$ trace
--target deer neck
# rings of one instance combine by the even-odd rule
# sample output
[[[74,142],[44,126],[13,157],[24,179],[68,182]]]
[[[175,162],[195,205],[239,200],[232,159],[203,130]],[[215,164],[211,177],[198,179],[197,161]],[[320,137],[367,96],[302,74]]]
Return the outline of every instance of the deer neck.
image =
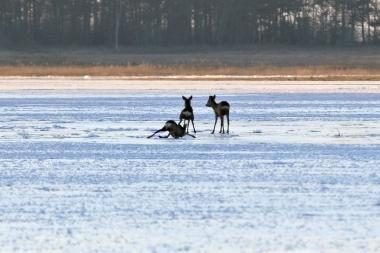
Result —
[[[214,101],[211,102],[211,107],[213,108],[214,112],[218,114],[218,106],[219,104]]]
[[[186,111],[191,111],[192,113],[192,107],[193,106],[189,105],[190,106],[186,105],[185,108]]]

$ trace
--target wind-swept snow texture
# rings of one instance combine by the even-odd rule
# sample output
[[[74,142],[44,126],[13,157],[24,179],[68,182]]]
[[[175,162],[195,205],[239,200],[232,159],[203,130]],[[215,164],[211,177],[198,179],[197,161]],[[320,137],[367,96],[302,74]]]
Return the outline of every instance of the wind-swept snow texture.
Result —
[[[154,131],[162,127],[165,121],[171,119],[177,120],[184,103],[180,96],[119,92],[27,92],[20,91],[0,94],[0,252],[34,252],[38,253],[73,252],[89,253],[104,252],[267,252],[380,253],[380,94],[230,94],[217,96],[217,101],[226,100],[231,104],[231,135],[210,134],[215,114],[205,106],[208,94],[196,95],[193,100],[197,138],[171,139],[145,139]]]

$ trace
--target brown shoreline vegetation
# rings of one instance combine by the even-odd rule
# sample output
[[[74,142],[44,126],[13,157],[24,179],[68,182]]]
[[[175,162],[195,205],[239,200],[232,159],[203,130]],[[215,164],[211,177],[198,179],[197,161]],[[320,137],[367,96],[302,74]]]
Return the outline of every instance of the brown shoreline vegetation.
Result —
[[[136,79],[142,78],[149,79],[168,79],[173,76],[177,76],[177,79],[188,79],[195,80],[199,79],[214,80],[221,80],[225,79],[232,80],[380,80],[380,69],[353,68],[329,66],[297,67],[283,67],[269,66],[245,67],[210,67],[172,66],[141,65],[137,66],[0,66],[0,76],[34,76],[38,77],[49,76],[71,76],[75,77],[82,76],[100,76],[105,77],[109,76],[116,77],[133,77]]]
[[[0,51],[0,76],[35,76],[39,77],[46,76],[99,76],[128,77],[152,79],[165,79],[176,75],[178,79],[192,79],[223,80],[224,76],[228,76],[228,80],[342,80],[380,80],[380,56],[378,47],[318,48],[273,47],[221,48],[152,48],[148,49],[140,48],[123,48],[117,52],[110,49],[99,48],[83,49],[42,49],[35,51]]]

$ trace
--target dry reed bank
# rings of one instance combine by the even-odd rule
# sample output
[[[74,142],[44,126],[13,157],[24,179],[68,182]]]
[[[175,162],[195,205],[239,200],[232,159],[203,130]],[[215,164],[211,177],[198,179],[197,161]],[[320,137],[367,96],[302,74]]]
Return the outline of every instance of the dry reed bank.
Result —
[[[71,76],[89,75],[94,76],[161,76],[184,75],[223,75],[242,76],[251,76],[253,80],[259,75],[274,79],[316,79],[339,80],[380,80],[380,48],[374,47],[351,47],[343,48],[321,47],[315,48],[299,47],[263,47],[215,48],[206,47],[200,48],[123,48],[118,51],[103,48],[81,49],[58,49],[18,50],[0,50],[0,76],[44,76],[48,75]]]

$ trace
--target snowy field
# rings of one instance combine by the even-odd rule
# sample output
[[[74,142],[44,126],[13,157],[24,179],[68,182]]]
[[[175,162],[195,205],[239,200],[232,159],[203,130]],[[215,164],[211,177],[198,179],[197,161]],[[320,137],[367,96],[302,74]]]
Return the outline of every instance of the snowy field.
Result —
[[[227,100],[231,103],[231,134],[223,136],[219,134],[211,135],[214,117],[211,109],[205,107],[208,92],[199,92],[192,100],[196,119],[197,139],[145,139],[169,119],[177,119],[183,104],[180,91],[164,92],[121,91],[9,91],[0,93],[0,252],[34,252],[38,253],[73,252],[89,253],[128,252],[241,252],[376,253],[380,251],[380,93],[273,93],[219,94],[216,101]]]

